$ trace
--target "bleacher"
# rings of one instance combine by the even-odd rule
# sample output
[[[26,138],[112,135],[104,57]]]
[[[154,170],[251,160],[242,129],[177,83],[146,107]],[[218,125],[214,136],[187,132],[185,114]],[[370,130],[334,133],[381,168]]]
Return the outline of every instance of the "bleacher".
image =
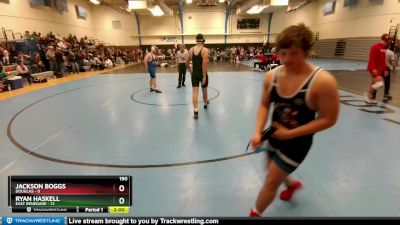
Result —
[[[354,38],[336,39],[332,39],[318,40],[315,44],[314,49],[318,58],[329,58],[346,59],[353,60],[368,61],[369,55],[369,51],[372,45],[373,45],[380,41],[380,39],[376,37],[368,37],[364,38]],[[344,52],[337,51],[337,45],[339,41],[344,42]]]
[[[12,82],[10,81],[20,80],[21,83],[15,86],[12,83],[10,88],[10,90],[22,87],[26,85],[23,83],[27,83],[26,79],[22,79],[22,77],[18,76],[18,74],[16,70],[17,65],[15,64],[13,64],[11,65],[4,66],[6,73],[7,71],[8,76],[7,76],[9,81]],[[36,73],[32,74],[32,77],[35,78],[53,78],[55,77],[53,71],[45,71],[47,72]],[[0,89],[0,93],[2,91],[6,91],[9,89],[6,87],[2,88],[4,89]]]
[[[33,72],[32,77],[43,78],[53,78],[55,77],[53,73],[53,71],[44,71],[46,72],[34,73]],[[5,66],[5,70],[7,71],[9,77],[16,76],[17,74],[16,68],[17,66],[16,64],[12,64],[12,65]]]
[[[0,34],[0,46],[10,51],[12,47],[14,53],[21,52],[26,55],[33,57],[33,53],[42,51],[39,47],[40,39],[44,47],[44,54],[46,51],[47,45],[51,44],[55,49],[55,36],[45,42],[46,36],[35,36],[23,37],[21,33],[6,29],[2,26]],[[72,46],[77,49],[73,44],[79,44],[81,48],[80,53],[90,54],[91,59],[98,56],[97,54],[102,54],[102,56],[120,58],[121,62],[113,64],[115,66],[134,62],[137,60],[136,55],[128,54],[132,52],[132,49],[119,49],[117,53],[117,49],[109,44],[90,37],[85,37],[87,42],[84,44],[75,37],[76,39],[75,43],[69,43],[70,51]],[[36,70],[37,66],[33,67],[33,65],[29,62],[25,64],[30,68],[31,75],[34,79],[33,82],[38,81],[44,81],[48,79],[39,79],[42,78],[48,78],[53,79],[62,77],[77,71],[72,71],[72,66],[65,66],[65,73],[61,75],[61,71],[53,71],[37,72],[41,70]],[[26,80],[18,76],[16,69],[15,54],[10,62],[15,64],[4,66],[9,81],[12,80],[21,83],[15,86],[18,88],[23,87]],[[94,70],[104,70],[104,61],[94,65],[82,65],[82,62],[78,63],[80,73],[81,72],[86,72]],[[2,83],[0,91],[6,91],[10,89],[9,85],[5,89],[4,81]],[[112,48],[113,52],[111,56],[104,53],[110,53],[108,48]],[[103,50],[102,52],[98,53],[97,50]],[[78,57],[77,52],[74,57]],[[49,69],[47,64],[46,63],[47,69]],[[100,55],[99,58],[103,60]],[[63,52],[63,55],[67,53]]]
[[[46,72],[41,72],[32,74],[32,77],[37,78],[54,78],[55,76],[54,77],[54,72],[52,71],[44,71]]]

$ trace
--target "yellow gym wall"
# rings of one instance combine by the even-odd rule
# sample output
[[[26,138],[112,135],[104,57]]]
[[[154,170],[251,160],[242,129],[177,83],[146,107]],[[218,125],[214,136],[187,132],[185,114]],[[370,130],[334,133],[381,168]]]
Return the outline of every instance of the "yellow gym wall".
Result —
[[[150,15],[146,16],[142,15],[139,20],[140,22],[141,35],[145,35],[141,38],[143,45],[155,45],[174,44],[176,41],[170,42],[162,38],[161,39],[161,35],[170,36],[168,35],[180,34],[179,28],[179,21],[176,16],[167,16],[155,17]],[[146,36],[151,35],[153,36]]]
[[[91,8],[87,2],[76,0],[68,0],[68,12],[61,13],[49,7],[31,7],[28,0],[10,0],[9,4],[0,2],[0,27],[13,30],[15,32],[19,32],[23,34],[27,30],[31,32],[36,31],[42,33],[42,35],[46,35],[49,31],[53,31],[54,34],[59,34],[62,36],[68,36],[70,33],[78,36],[82,36],[86,35],[90,37],[94,37],[95,33],[92,21],[93,16]],[[76,15],[75,7],[76,3],[80,6],[84,7],[88,10],[88,14],[86,20],[78,19]]]
[[[366,0],[359,0],[357,5],[350,8],[348,7],[344,8],[344,0],[337,0],[334,14],[324,15],[323,12],[323,5],[330,0],[320,0],[309,4],[303,8],[294,12],[286,13],[286,9],[274,13],[272,21],[271,32],[274,33],[280,33],[285,27],[302,22],[311,27],[312,31],[318,31],[321,39],[347,38],[354,37],[377,37],[389,31],[390,26],[394,26],[398,23],[400,23],[400,2],[397,0],[384,0],[382,5],[374,5]]]
[[[344,8],[344,0],[337,0],[335,12],[334,14],[324,16],[322,12],[325,1],[318,1],[318,6],[316,14],[318,22],[314,28],[320,32],[320,38],[325,39],[349,37],[376,37],[388,32],[390,27],[400,23],[400,2],[397,0],[384,0],[382,5],[372,5],[369,1],[359,0],[357,5],[351,8]]]
[[[46,34],[51,31],[62,36],[66,36],[71,33],[80,37],[86,35],[114,45],[123,46],[139,45],[136,19],[134,15],[125,15],[105,6],[96,6],[82,0],[68,0],[68,12],[61,13],[47,7],[31,7],[28,0],[10,0],[8,4],[0,2],[0,27],[23,33],[27,30],[40,32]],[[321,39],[357,37],[376,37],[388,31],[390,26],[400,23],[400,2],[396,0],[384,0],[382,5],[372,5],[368,0],[359,0],[357,5],[351,8],[344,8],[344,0],[337,0],[334,14],[328,15],[323,15],[323,6],[328,0],[319,0],[291,13],[286,13],[286,8],[273,13],[271,28],[271,43],[275,40],[277,34],[290,25],[302,22],[311,27],[312,31],[318,31]],[[225,23],[225,5],[209,8],[186,5],[184,9],[183,23],[185,35],[194,35],[198,33],[204,33],[208,43],[224,43]],[[228,34],[227,43],[259,43],[263,41],[264,35],[268,30],[268,14],[250,15],[244,15],[236,16],[234,10],[228,22]],[[175,43],[172,37],[166,38],[159,35],[181,35],[179,16],[178,15],[157,17],[149,16],[140,16],[140,23],[143,45],[157,44],[159,45]],[[260,28],[256,30],[236,30],[237,18],[260,18]],[[84,6],[88,11],[88,16],[86,20],[76,18],[75,5]],[[195,43],[194,36],[185,36],[185,43],[191,44]],[[121,21],[121,29],[112,28],[112,21]],[[181,36],[174,37],[180,44]]]
[[[23,34],[27,30],[31,32],[36,31],[46,35],[50,30],[55,34],[59,34],[64,37],[70,34],[74,34],[81,37],[86,35],[114,45],[123,46],[127,46],[138,45],[138,40],[130,36],[137,34],[137,27],[134,15],[126,15],[105,6],[96,6],[82,0],[68,0],[68,12],[61,13],[52,8],[46,7],[31,7],[28,0],[10,0],[8,4],[4,3],[0,3],[0,26]],[[75,5],[83,6],[88,12],[86,20],[77,18],[75,9]],[[112,21],[121,21],[121,29],[113,29],[112,25]]]
[[[95,36],[99,39],[116,46],[138,46],[139,42],[137,38],[131,36],[137,35],[137,25],[135,16],[132,14],[123,14],[109,7],[103,6],[92,6],[93,16],[93,26],[96,32]],[[112,27],[112,21],[121,21],[121,27],[117,29]]]

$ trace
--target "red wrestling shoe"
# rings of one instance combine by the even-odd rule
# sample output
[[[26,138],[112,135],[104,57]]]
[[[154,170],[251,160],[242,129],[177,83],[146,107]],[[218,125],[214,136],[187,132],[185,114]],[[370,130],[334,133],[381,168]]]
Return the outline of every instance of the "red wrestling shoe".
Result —
[[[294,185],[289,187],[287,187],[287,189],[281,192],[280,197],[281,200],[284,201],[290,201],[295,191],[303,187],[302,183],[300,181],[296,181]]]
[[[259,213],[255,210],[253,209],[251,209],[249,216],[250,217],[260,217]]]

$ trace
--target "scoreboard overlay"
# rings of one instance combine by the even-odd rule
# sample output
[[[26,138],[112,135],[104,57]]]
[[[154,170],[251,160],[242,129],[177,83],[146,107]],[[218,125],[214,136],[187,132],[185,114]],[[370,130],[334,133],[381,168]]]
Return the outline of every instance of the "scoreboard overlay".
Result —
[[[28,212],[35,213],[63,212],[80,213],[128,213],[130,205],[132,207],[132,180],[131,176],[8,176],[8,187],[9,193],[8,204],[15,213],[19,212],[24,213]]]

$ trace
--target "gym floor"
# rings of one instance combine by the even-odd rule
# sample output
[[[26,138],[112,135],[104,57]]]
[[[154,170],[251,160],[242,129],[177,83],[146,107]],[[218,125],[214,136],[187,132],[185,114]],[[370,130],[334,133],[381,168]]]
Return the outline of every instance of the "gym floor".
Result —
[[[12,215],[7,205],[7,177],[11,175],[131,175],[133,179],[133,203],[130,216],[247,216],[256,199],[265,175],[265,153],[245,154],[245,149],[254,128],[256,111],[260,101],[263,73],[252,71],[247,65],[232,63],[210,63],[209,108],[199,110],[199,120],[193,120],[190,77],[187,73],[186,88],[176,89],[177,77],[176,68],[157,68],[157,81],[164,93],[158,94],[148,92],[148,77],[140,64],[100,75],[84,77],[17,96],[10,97],[0,102],[1,113],[0,118],[0,211],[4,215]],[[377,106],[365,105],[361,96],[368,86],[369,76],[366,72],[364,62],[314,59],[315,63],[333,72],[340,85],[341,105],[340,117],[335,127],[316,135],[312,149],[304,162],[293,175],[302,180],[304,187],[289,204],[276,199],[263,215],[270,217],[293,217],[310,216],[314,217],[353,216],[400,216],[400,169],[400,138],[400,83],[399,72],[393,74],[391,93],[394,99],[388,103],[380,102]]]

